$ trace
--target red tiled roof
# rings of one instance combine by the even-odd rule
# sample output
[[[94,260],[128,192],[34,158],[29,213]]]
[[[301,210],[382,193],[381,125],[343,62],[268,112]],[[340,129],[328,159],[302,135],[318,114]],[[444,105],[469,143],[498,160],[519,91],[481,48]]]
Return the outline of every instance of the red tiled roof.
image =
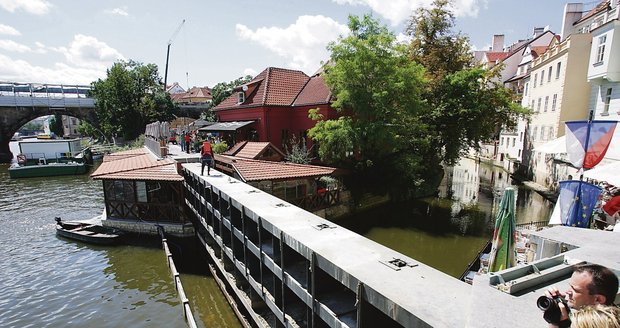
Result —
[[[234,156],[239,150],[243,148],[243,146],[249,141],[242,141],[235,144],[235,145],[228,150],[222,153],[223,155],[227,155]]]
[[[214,110],[230,109],[244,107],[271,106],[290,106],[310,79],[306,74],[300,71],[290,70],[281,68],[269,67],[256,76],[253,80],[246,84],[248,87],[245,97],[245,101],[239,105],[238,100],[238,93],[242,90],[236,89],[231,96],[226,99],[216,106]]]
[[[212,98],[211,89],[207,87],[194,87],[184,94],[182,98]]]
[[[317,75],[318,76],[313,76],[303,89],[295,101],[293,105],[297,106],[319,104],[326,104],[330,102],[331,96],[331,92],[327,85],[322,77]]]
[[[269,148],[278,153],[283,157],[285,156],[283,153],[269,142],[239,142],[233,148],[222,154],[226,155],[239,157],[249,159],[256,159],[265,151]]]
[[[244,182],[253,181],[276,180],[282,180],[298,178],[316,177],[330,175],[336,171],[336,168],[300,164],[244,159],[238,157],[222,156],[217,156],[217,159],[231,164]]]
[[[599,4],[578,20],[574,23],[572,24],[574,25],[578,24],[599,13],[603,11],[607,10],[610,2],[610,0],[604,0],[599,3]]]
[[[509,52],[487,52],[485,55],[487,59],[488,62],[493,62],[493,63],[499,60],[499,61],[503,60],[508,57]]]
[[[157,160],[148,150],[142,148],[106,155],[105,154],[103,162],[91,176],[94,179],[100,179],[105,180],[109,179],[116,180],[152,180],[175,181],[182,181],[183,177],[177,172],[176,163],[174,160],[170,159]]]

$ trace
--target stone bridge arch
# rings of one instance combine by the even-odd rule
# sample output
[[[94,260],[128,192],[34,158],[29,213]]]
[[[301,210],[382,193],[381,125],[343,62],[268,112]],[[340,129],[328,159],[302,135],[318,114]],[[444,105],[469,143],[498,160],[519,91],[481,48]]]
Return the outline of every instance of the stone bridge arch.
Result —
[[[76,107],[60,107],[38,106],[0,106],[0,163],[10,163],[13,157],[9,147],[9,143],[13,135],[24,125],[30,121],[38,117],[57,114],[71,116],[87,122],[96,127],[99,126],[95,113],[94,106]]]

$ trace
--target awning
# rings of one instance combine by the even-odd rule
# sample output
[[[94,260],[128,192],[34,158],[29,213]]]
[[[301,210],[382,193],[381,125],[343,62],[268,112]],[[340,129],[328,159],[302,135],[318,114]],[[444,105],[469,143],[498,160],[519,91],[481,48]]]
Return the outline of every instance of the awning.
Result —
[[[237,121],[235,122],[221,122],[217,123],[198,129],[198,131],[207,131],[211,132],[228,131],[235,131],[241,128],[250,124],[254,123],[254,121]]]
[[[534,151],[549,154],[557,154],[566,153],[566,139],[565,135],[555,139],[535,148]]]
[[[584,177],[600,181],[604,181],[608,183],[617,187],[620,187],[620,161],[607,164],[600,164],[593,168],[584,172]]]

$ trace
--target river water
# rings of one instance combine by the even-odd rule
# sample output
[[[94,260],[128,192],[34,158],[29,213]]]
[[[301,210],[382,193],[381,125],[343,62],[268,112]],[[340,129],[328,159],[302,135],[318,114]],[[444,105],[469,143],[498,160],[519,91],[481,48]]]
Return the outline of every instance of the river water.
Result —
[[[101,182],[90,180],[89,175],[24,179],[9,179],[6,165],[0,165],[0,298],[0,327],[185,327],[181,306],[162,250],[156,247],[136,246],[96,247],[56,238],[54,216],[60,216],[67,220],[90,218],[101,213],[103,206]],[[509,178],[495,169],[469,161],[464,161],[448,174],[447,184],[439,191],[439,196],[397,206],[384,206],[337,223],[453,276],[458,276],[490,236],[493,212],[503,188],[510,184]],[[199,327],[241,327],[212,278],[205,272],[181,273],[181,279]],[[551,205],[535,193],[519,188],[517,195],[518,221],[525,222],[547,219]]]

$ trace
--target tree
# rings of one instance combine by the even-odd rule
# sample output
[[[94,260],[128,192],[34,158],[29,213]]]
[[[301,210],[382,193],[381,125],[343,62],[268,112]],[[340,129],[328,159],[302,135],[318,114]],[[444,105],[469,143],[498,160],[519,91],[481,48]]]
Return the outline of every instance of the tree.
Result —
[[[317,111],[310,111],[310,117],[318,121],[308,133],[319,146],[319,155],[323,161],[353,169],[352,182],[360,182],[376,191],[403,186],[403,182],[412,185],[422,169],[424,159],[417,155],[422,149],[427,147],[425,122],[419,120],[420,113],[426,109],[421,94],[425,84],[423,67],[408,58],[408,50],[405,45],[397,44],[395,36],[370,16],[361,18],[349,16],[350,36],[341,38],[327,47],[331,52],[330,65],[327,66],[324,77],[336,100],[331,105],[345,115],[337,120],[322,120]]]
[[[235,80],[228,82],[221,82],[215,85],[212,89],[212,102],[211,104],[212,108],[216,106],[231,95],[234,89],[235,88],[244,84],[252,80],[253,76],[247,75],[244,77],[240,77]]]
[[[60,114],[55,114],[53,118],[50,119],[49,126],[50,132],[55,134],[55,135],[60,137],[64,136],[64,132],[62,119],[62,115]]]
[[[156,121],[168,121],[172,119],[172,111],[174,107],[169,95],[162,89],[162,81],[158,74],[157,66],[153,64],[144,64],[130,60],[117,62],[108,70],[106,79],[100,79],[92,83],[91,96],[95,97],[96,114],[102,133],[109,139],[120,135],[127,140],[133,140],[143,132],[146,124]]]
[[[301,140],[297,140],[297,138],[294,133],[290,141],[290,147],[285,144],[284,146],[285,154],[285,161],[298,164],[309,164],[314,158],[310,157],[307,147],[305,139],[301,137]]]
[[[421,118],[428,123],[431,141],[439,152],[441,161],[447,164],[453,164],[472,148],[478,148],[480,143],[492,139],[502,126],[509,128],[514,127],[518,116],[528,114],[527,110],[513,102],[514,96],[499,82],[498,75],[501,65],[489,70],[474,66],[472,54],[467,37],[453,31],[454,25],[454,16],[450,10],[451,0],[434,0],[431,7],[418,9],[408,23],[407,34],[411,36],[410,51],[410,58],[426,67],[426,77],[429,81],[424,97],[430,106]]]

